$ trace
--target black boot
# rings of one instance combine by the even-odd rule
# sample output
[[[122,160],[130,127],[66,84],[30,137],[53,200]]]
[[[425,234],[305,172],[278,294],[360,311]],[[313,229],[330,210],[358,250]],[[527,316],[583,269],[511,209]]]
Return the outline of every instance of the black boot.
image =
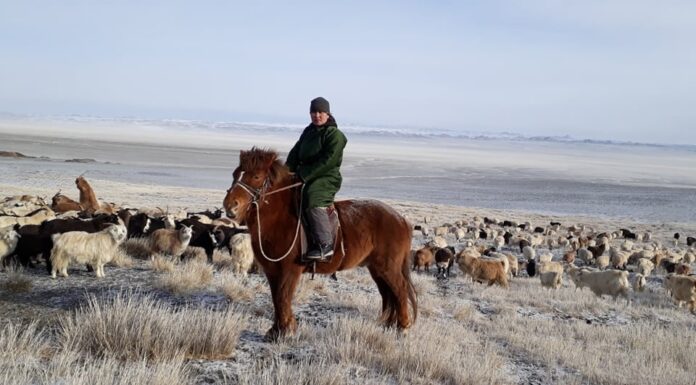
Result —
[[[314,240],[311,248],[304,257],[305,260],[312,261],[325,262],[330,260],[334,253],[333,237],[330,220],[326,208],[319,207],[307,209],[306,213],[308,222],[310,226],[310,231]]]

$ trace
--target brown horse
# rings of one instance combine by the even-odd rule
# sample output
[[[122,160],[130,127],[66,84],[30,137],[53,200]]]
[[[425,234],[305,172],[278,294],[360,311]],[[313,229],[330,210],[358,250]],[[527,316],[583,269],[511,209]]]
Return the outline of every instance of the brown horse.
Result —
[[[300,261],[301,248],[297,233],[299,218],[298,202],[302,193],[297,179],[278,158],[275,151],[253,148],[240,153],[240,165],[233,171],[233,182],[224,199],[223,205],[229,217],[246,223],[252,236],[252,243],[256,259],[263,269],[269,283],[275,312],[273,325],[266,335],[270,339],[295,332],[296,322],[291,306],[293,295],[302,273],[310,271],[310,267]],[[412,233],[410,224],[392,208],[378,201],[366,200],[348,200],[335,203],[341,227],[335,253],[329,262],[316,264],[316,271],[321,274],[328,274],[358,266],[366,266],[377,285],[382,298],[381,322],[386,326],[395,326],[404,331],[415,321],[417,312],[417,297],[410,277],[409,260]]]

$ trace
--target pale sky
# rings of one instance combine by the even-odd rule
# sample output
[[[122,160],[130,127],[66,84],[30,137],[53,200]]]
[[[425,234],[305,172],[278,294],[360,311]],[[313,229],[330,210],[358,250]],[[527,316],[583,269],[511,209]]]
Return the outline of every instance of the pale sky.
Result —
[[[696,145],[696,1],[589,0],[583,1],[252,1],[0,1],[0,111],[23,114],[54,115],[82,114],[98,116],[306,123],[309,101],[320,94],[329,100],[339,123],[381,126],[442,128],[486,133],[513,132],[528,135],[568,135],[581,138]]]

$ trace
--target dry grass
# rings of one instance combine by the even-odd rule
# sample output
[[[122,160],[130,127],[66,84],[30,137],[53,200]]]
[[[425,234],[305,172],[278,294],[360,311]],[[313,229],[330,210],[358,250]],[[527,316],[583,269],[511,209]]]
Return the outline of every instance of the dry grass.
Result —
[[[175,265],[174,261],[170,258],[166,257],[161,254],[158,254],[153,256],[150,262],[152,269],[156,272],[167,272],[167,273],[175,271]]]
[[[221,285],[221,290],[230,301],[234,303],[239,302],[251,302],[255,297],[256,292],[255,288],[249,285],[249,282],[233,274],[226,274]]]
[[[0,384],[60,384],[83,385],[124,385],[129,384],[174,385],[191,383],[192,379],[181,356],[165,362],[149,363],[144,360],[133,362],[122,362],[113,358],[97,359],[81,352],[60,349],[59,343],[51,338],[34,323],[23,326],[6,323],[0,331]]]
[[[232,308],[222,310],[182,308],[174,311],[168,304],[157,302],[154,298],[142,295],[121,293],[108,302],[97,301],[93,296],[86,307],[79,310],[74,316],[63,319],[59,329],[60,338],[65,350],[87,352],[96,357],[114,357],[120,360],[137,361],[145,360],[166,361],[181,357],[214,359],[231,357],[236,347],[240,333],[246,327],[247,319]]]
[[[125,252],[127,251],[123,248],[120,247],[114,251],[113,258],[108,264],[118,267],[125,268],[129,268],[133,267],[134,263],[133,259]]]
[[[33,286],[31,278],[24,274],[24,270],[20,267],[21,268],[8,267],[6,270],[6,279],[0,282],[0,288],[6,291],[13,293],[18,293],[27,292],[31,290]]]
[[[205,288],[213,281],[213,267],[206,262],[197,260],[191,260],[186,263],[180,264],[172,271],[164,273],[156,282],[156,286],[175,294],[182,294],[194,292]]]
[[[127,255],[137,259],[145,260],[149,259],[151,255],[150,250],[150,243],[149,238],[132,238],[127,240],[118,247]]]

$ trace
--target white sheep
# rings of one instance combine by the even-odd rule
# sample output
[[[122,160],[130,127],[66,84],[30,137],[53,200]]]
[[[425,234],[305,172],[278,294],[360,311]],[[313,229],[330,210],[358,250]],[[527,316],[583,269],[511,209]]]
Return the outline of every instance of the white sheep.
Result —
[[[645,288],[646,284],[646,281],[645,276],[639,273],[629,273],[629,282],[630,282],[634,292],[643,292]]]
[[[553,289],[557,289],[561,287],[562,283],[562,273],[555,271],[546,271],[539,274],[540,279],[542,287]]]
[[[670,293],[673,300],[680,308],[683,302],[686,302],[689,309],[692,313],[696,313],[696,278],[691,276],[682,276],[671,273],[665,277],[664,285],[668,292]]]
[[[589,287],[594,294],[600,297],[605,294],[610,295],[615,299],[620,295],[624,297],[629,303],[630,301],[628,294],[630,287],[627,271],[614,270],[594,271],[590,271],[586,269],[568,269],[569,275],[577,287]]]
[[[618,269],[624,269],[629,260],[630,254],[629,252],[621,250],[611,247],[609,251],[611,264],[613,268]]]
[[[496,249],[499,250],[505,245],[505,240],[503,236],[498,236],[494,238],[494,242],[493,244]]]
[[[16,247],[19,240],[20,236],[13,228],[0,234],[0,264],[5,257],[13,253]]]
[[[233,269],[234,273],[246,276],[253,265],[254,261],[254,253],[252,247],[250,234],[246,233],[237,233],[231,237],[229,244],[231,252],[231,256],[233,261]]]
[[[150,251],[152,255],[159,253],[168,254],[175,258],[179,258],[188,246],[192,236],[192,227],[183,225],[179,230],[166,228],[164,229],[159,229],[153,232],[150,237]]]
[[[93,266],[97,277],[104,277],[104,273],[103,266],[113,259],[113,254],[119,244],[125,240],[127,231],[125,227],[121,225],[111,225],[101,231],[96,233],[89,233],[81,231],[75,231],[52,235],[53,245],[50,258],[52,265],[52,270],[51,274],[52,278],[56,278],[56,273],[60,272],[60,276],[67,277],[67,268],[71,260],[77,263],[89,264]]]
[[[590,251],[586,248],[579,248],[578,250],[577,248],[577,253],[576,257],[581,260],[586,264],[590,264],[594,259],[594,257],[591,251]]]
[[[47,220],[55,219],[55,213],[49,207],[45,207],[35,212],[32,216],[22,216],[18,217],[12,216],[0,216],[0,228],[1,228],[18,224],[21,226],[30,225],[38,225]]]
[[[551,262],[553,258],[553,254],[549,252],[548,252],[541,254],[538,258],[538,262],[541,263]]]
[[[530,260],[535,259],[536,255],[536,251],[530,246],[525,246],[522,251],[524,256],[527,260]]]
[[[637,267],[637,272],[646,277],[649,276],[655,267],[654,263],[648,259],[644,258],[640,258],[638,262]]]

